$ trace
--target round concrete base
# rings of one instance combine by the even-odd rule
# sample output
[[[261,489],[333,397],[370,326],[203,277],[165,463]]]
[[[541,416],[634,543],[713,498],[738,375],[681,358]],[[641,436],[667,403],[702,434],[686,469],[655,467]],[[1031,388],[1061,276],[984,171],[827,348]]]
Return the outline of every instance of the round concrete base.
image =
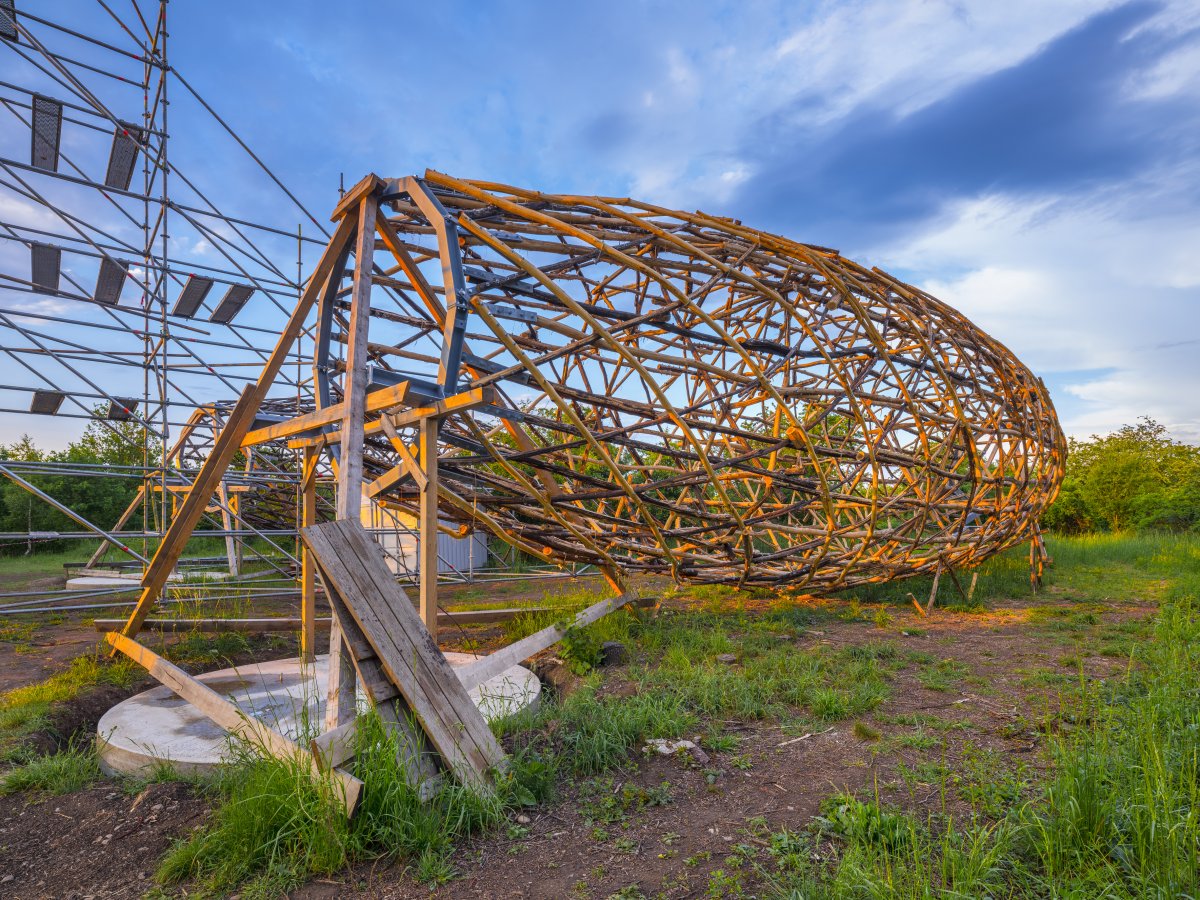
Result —
[[[98,747],[102,768],[111,773],[143,774],[156,765],[167,761],[181,773],[208,773],[231,755],[228,734],[164,686],[133,696],[110,709],[98,722]],[[198,676],[199,681],[238,705],[248,715],[270,725],[294,740],[316,736],[322,729],[328,676],[328,656],[320,656],[312,665],[304,666],[295,658],[225,669]],[[541,688],[538,678],[524,667],[514,666],[469,692],[471,697],[489,721],[537,705]],[[453,667],[465,666],[477,658],[469,654],[447,653],[446,657]],[[359,696],[360,707],[365,707],[365,698]]]

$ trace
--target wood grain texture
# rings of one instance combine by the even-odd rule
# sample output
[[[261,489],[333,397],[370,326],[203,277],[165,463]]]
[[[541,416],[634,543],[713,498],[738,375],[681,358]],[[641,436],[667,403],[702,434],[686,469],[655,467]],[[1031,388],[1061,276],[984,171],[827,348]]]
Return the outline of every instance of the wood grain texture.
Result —
[[[461,781],[487,791],[492,770],[505,766],[505,755],[458,677],[428,634],[410,600],[404,595],[385,564],[382,553],[359,523],[344,520],[305,528],[302,536],[315,556],[328,589],[336,590],[339,599],[367,639],[392,684],[399,690],[448,769]]]

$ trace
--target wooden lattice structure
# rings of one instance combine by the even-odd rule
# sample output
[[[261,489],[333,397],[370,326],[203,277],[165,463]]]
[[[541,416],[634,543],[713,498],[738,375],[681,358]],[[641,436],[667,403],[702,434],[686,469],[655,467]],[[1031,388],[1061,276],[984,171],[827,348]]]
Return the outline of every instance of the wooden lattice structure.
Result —
[[[712,216],[676,212],[624,199],[551,195],[428,173],[424,183],[453,222],[461,272],[459,315],[470,322],[460,346],[464,372],[456,392],[495,390],[496,401],[443,419],[440,453],[445,515],[486,528],[541,555],[704,582],[795,584],[816,592],[952,567],[969,567],[1027,537],[1058,488],[1066,447],[1047,390],[1008,349],[934,297],[822,248],[800,244]],[[443,289],[421,275],[422,264],[440,255],[427,239],[439,226],[419,204],[400,196],[380,233],[392,265],[373,280],[393,288],[397,299],[381,310],[373,300],[369,354],[377,384],[417,375],[433,380],[444,351]],[[382,414],[368,421],[364,468],[376,478],[369,491],[417,512],[417,487],[402,472]],[[320,402],[332,403],[343,393],[325,341],[318,350]]]

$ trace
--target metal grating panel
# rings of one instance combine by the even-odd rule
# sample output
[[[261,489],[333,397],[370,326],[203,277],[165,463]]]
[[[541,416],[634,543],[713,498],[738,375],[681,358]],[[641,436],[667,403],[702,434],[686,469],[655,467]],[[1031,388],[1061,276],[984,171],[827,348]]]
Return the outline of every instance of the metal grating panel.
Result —
[[[65,397],[65,393],[48,390],[36,390],[33,394],[30,409],[31,413],[46,415],[53,415],[57,413]]]
[[[51,171],[57,171],[59,155],[63,109],[61,103],[50,98],[34,94],[32,102],[31,152],[31,165]]]
[[[254,288],[246,285],[234,284],[228,289],[210,318],[210,321],[218,323],[229,323],[237,314],[254,293]]]
[[[0,39],[8,40],[13,42],[17,42],[18,38],[16,26],[16,16],[14,0],[0,0]]]
[[[137,399],[127,398],[115,398],[110,401],[107,416],[108,420],[123,421],[129,420],[136,409],[138,404]]]
[[[114,305],[118,302],[127,276],[129,262],[124,260],[115,260],[105,256],[101,261],[94,297],[97,302]]]
[[[213,279],[200,276],[191,275],[178,296],[171,315],[193,317],[203,302],[213,285]]]
[[[106,186],[128,191],[131,181],[139,145],[144,139],[144,130],[122,122],[115,130],[105,181]]]
[[[61,249],[44,244],[34,243],[31,247],[31,280],[34,286],[33,291],[40,293],[56,294],[59,289],[61,258]]]

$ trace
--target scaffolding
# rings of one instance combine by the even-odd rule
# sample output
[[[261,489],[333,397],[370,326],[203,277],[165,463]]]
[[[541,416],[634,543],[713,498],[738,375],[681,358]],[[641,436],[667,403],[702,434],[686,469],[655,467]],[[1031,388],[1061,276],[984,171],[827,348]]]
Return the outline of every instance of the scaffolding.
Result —
[[[79,529],[0,534],[0,546],[101,539],[100,548],[80,570],[141,576],[157,542],[167,531],[233,405],[233,399],[255,380],[304,288],[304,273],[332,235],[169,58],[168,2],[132,1],[120,8],[97,0],[98,23],[86,33],[15,2],[0,3],[0,52],[8,52],[19,76],[0,81],[0,104],[17,124],[0,133],[0,297],[0,419],[13,416],[19,435],[28,416],[97,423],[121,441],[137,440],[140,465],[96,466],[71,462],[4,460],[0,473],[73,521]],[[186,594],[220,598],[298,593],[299,563],[300,455],[280,443],[252,449],[238,470],[228,474],[204,514],[201,535],[225,542],[225,557],[198,561],[194,568],[229,565],[230,581],[189,584]],[[44,475],[127,480],[137,484],[136,499],[118,522],[91,522],[31,482]],[[315,410],[312,360],[316,345],[315,324],[303,326],[254,425],[259,428]],[[180,162],[202,158],[208,171],[248,162],[278,218],[267,222],[218,198],[219,191]],[[0,593],[0,614],[68,607],[83,609],[130,604],[137,585],[37,593]],[[442,559],[443,576],[453,581],[502,576],[514,552],[503,548],[497,565],[460,570]],[[218,149],[194,136],[223,135],[230,157],[217,159]],[[315,472],[318,484],[332,487],[333,467],[323,459]],[[395,567],[402,578],[417,579],[411,558],[397,558]],[[340,366],[345,347],[336,344],[324,354],[332,368]],[[240,562],[248,552],[260,563],[249,573]],[[331,509],[331,490],[321,490],[318,502]]]

